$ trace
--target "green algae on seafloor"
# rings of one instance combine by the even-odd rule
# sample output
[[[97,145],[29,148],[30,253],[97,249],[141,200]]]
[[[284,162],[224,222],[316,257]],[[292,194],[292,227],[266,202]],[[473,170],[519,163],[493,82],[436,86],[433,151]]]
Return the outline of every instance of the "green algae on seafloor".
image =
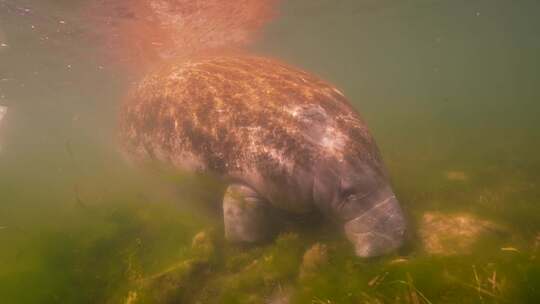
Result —
[[[33,180],[34,192],[25,192],[23,178],[15,174],[0,181],[9,186],[3,194],[7,201],[0,206],[0,210],[11,213],[14,219],[5,219],[0,237],[8,245],[0,254],[6,262],[0,270],[0,295],[12,303],[53,303],[62,300],[67,303],[155,303],[156,298],[165,303],[181,298],[183,303],[259,303],[276,298],[277,294],[290,299],[291,303],[413,303],[462,303],[540,303],[540,294],[535,286],[540,280],[540,259],[535,200],[539,191],[528,185],[519,173],[504,184],[502,178],[493,177],[478,181],[480,173],[473,174],[469,181],[440,188],[437,192],[419,195],[407,189],[399,189],[405,205],[412,214],[410,226],[417,230],[425,212],[436,209],[442,217],[465,212],[505,227],[504,231],[479,241],[468,250],[452,256],[430,255],[423,251],[417,236],[405,256],[393,256],[372,260],[362,260],[355,257],[347,241],[338,234],[331,233],[327,224],[311,225],[283,234],[272,241],[254,246],[238,246],[224,241],[219,206],[200,208],[199,200],[207,200],[203,193],[189,196],[178,195],[171,185],[190,179],[184,176],[172,177],[169,182],[131,179],[131,174],[111,172],[108,178],[80,177],[78,191],[82,204],[78,203],[75,189],[60,187],[68,182],[55,175],[53,188]],[[326,257],[306,276],[301,275],[308,253],[318,242],[326,246]],[[32,293],[21,293],[29,284],[43,287]],[[138,283],[154,276],[153,283],[147,285]],[[161,290],[157,295],[144,290]],[[517,252],[500,248],[517,248]],[[503,208],[514,203],[514,208]]]
[[[205,231],[195,235],[192,244],[175,266],[149,277],[153,282],[149,290],[158,290],[151,299],[145,298],[144,288],[137,293],[139,301],[132,303],[154,303],[158,298],[160,303],[174,303],[179,299],[184,303],[259,303],[273,299],[274,294],[282,292],[282,299],[287,299],[292,303],[453,303],[457,301],[467,303],[505,303],[538,300],[540,295],[532,288],[540,273],[540,262],[535,256],[534,248],[523,252],[506,252],[493,247],[490,252],[475,255],[467,254],[450,256],[414,254],[406,259],[391,257],[367,261],[357,259],[351,253],[345,241],[333,241],[328,244],[309,244],[297,234],[289,233],[282,235],[270,244],[247,248],[241,248],[224,243],[217,238],[208,238]],[[126,301],[133,298],[133,290],[125,294]],[[309,268],[309,275],[300,275]],[[214,259],[215,263],[208,263],[208,259]],[[215,246],[220,246],[221,250],[214,250]]]
[[[305,244],[300,238],[298,234],[288,233],[280,235],[272,244],[265,245],[258,248],[248,249],[247,252],[240,252],[233,248],[225,253],[224,259],[227,267],[222,273],[217,274],[217,278],[209,280],[209,286],[208,291],[215,292],[213,297],[209,292],[204,299],[211,303],[244,303],[253,302],[258,299],[268,297],[278,288],[290,284],[297,275],[298,269],[302,256]]]
[[[103,303],[156,303],[155,298],[165,304],[182,298],[182,303],[260,303],[271,299],[282,290],[292,303],[377,303],[462,303],[534,303],[540,301],[540,294],[535,287],[540,280],[540,257],[536,235],[516,237],[523,230],[510,226],[509,234],[480,242],[464,253],[451,256],[430,255],[423,252],[420,244],[414,245],[406,257],[393,256],[372,260],[356,259],[346,239],[324,234],[324,226],[283,234],[268,243],[245,247],[227,243],[223,239],[223,231],[215,223],[220,221],[219,213],[208,219],[205,211],[179,209],[175,198],[147,193],[142,196],[131,194],[132,186],[115,193],[105,193],[102,199],[110,203],[94,204],[87,198],[85,208],[74,203],[71,216],[79,220],[75,223],[64,222],[57,227],[38,231],[8,223],[0,233],[1,238],[18,237],[13,248],[6,248],[1,254],[15,262],[2,269],[0,289],[7,299],[16,299],[21,303],[34,303],[42,299],[52,302],[61,299],[68,303],[91,303],[97,299]],[[22,295],[18,292],[25,281],[55,291]],[[10,269],[18,281],[6,279]],[[505,247],[516,247],[519,252],[500,250]],[[21,263],[33,271],[20,272]],[[72,282],[78,282],[81,288],[70,288]],[[303,269],[310,268],[309,275],[301,275]],[[411,218],[415,223],[421,220],[422,216]],[[28,249],[20,252],[13,251],[16,247]],[[27,243],[22,242],[21,235],[28,239]],[[10,294],[8,288],[17,292]]]

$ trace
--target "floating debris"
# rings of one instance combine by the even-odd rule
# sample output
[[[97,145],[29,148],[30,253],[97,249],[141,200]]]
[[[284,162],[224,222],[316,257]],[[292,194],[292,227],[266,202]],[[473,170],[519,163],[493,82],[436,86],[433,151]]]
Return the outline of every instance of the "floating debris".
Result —
[[[392,260],[388,263],[391,265],[404,263],[408,262],[408,259],[404,258],[397,258]]]
[[[0,105],[0,122],[1,122],[7,113],[8,109],[8,107]]]
[[[447,180],[453,181],[464,182],[468,181],[469,179],[468,175],[463,171],[446,171],[444,174]]]
[[[8,107],[0,105],[0,128],[2,124],[2,121],[5,117],[7,113],[8,109]],[[0,142],[0,151],[2,150],[2,146]]]
[[[512,252],[520,252],[517,248],[511,247],[503,247],[502,246],[501,251]]]
[[[389,273],[390,272],[386,272],[382,274],[377,275],[368,282],[368,286],[371,287],[376,287],[381,284]]]

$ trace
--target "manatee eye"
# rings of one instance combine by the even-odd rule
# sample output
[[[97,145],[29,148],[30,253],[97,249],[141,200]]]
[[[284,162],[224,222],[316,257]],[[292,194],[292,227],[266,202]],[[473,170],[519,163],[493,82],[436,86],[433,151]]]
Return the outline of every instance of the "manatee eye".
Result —
[[[372,168],[366,165],[354,165],[354,171],[347,174],[341,177],[340,182],[340,196],[342,200],[352,200],[361,201],[367,197],[373,194],[379,187],[377,183],[377,176]]]
[[[352,185],[345,187],[342,186],[340,193],[342,201],[361,200],[373,193],[376,189],[376,188],[371,186],[369,183],[363,184],[359,183],[359,184],[354,186]]]
[[[346,188],[341,190],[341,194],[342,200],[349,200],[354,198],[355,196],[356,198],[356,193],[355,189],[351,187],[352,188]]]

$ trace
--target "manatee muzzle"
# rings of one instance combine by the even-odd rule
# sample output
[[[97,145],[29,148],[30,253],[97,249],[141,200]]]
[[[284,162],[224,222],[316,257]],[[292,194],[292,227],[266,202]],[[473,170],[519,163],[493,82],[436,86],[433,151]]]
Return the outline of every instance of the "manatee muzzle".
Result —
[[[360,257],[373,257],[386,254],[400,247],[403,243],[405,238],[406,222],[398,201],[394,195],[390,195],[370,208],[359,216],[345,223],[345,231],[347,238],[354,244],[356,255]]]

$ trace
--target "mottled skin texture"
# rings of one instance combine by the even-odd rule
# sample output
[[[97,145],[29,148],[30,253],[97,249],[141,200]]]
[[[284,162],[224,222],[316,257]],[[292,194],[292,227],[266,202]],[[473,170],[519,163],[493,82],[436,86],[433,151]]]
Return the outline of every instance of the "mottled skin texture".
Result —
[[[225,178],[231,185],[242,185],[240,191],[246,197],[257,196],[255,200],[289,212],[302,213],[318,210],[344,223],[357,217],[391,194],[386,175],[377,147],[365,124],[340,91],[333,86],[308,73],[292,68],[275,60],[251,56],[237,55],[201,57],[168,65],[145,78],[133,92],[121,111],[121,138],[124,149],[136,160],[152,159],[167,163],[184,170],[210,172]],[[362,202],[368,197],[370,202]]]

